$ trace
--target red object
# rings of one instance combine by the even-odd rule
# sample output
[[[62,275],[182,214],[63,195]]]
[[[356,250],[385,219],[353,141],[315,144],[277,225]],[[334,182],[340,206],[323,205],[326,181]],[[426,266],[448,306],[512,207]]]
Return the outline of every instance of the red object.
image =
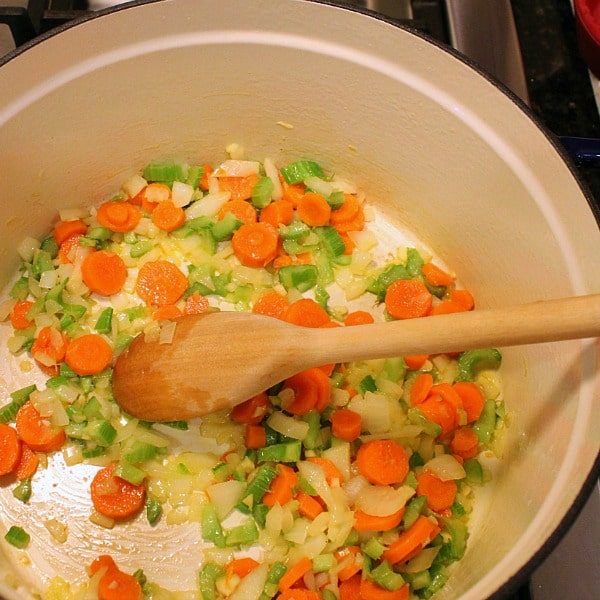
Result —
[[[581,55],[594,75],[600,78],[600,0],[574,0],[577,35],[579,50]]]

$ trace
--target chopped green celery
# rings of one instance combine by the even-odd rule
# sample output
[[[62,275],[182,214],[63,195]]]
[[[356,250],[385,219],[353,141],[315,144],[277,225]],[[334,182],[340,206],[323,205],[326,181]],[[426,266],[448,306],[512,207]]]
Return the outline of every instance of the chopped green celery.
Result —
[[[196,231],[211,229],[215,223],[214,219],[205,215],[203,215],[186,221],[186,225],[193,230]]]
[[[453,516],[462,517],[460,516],[464,516],[468,513],[467,512],[463,505],[455,499],[451,507],[451,511]]]
[[[86,236],[81,236],[78,241],[79,245],[82,246],[96,248],[100,248],[103,243],[101,241],[90,238]]]
[[[362,552],[371,558],[371,559],[376,560],[380,558],[386,548],[376,537],[371,537],[361,546]]]
[[[261,503],[254,506],[252,510],[252,515],[256,522],[260,528],[264,528],[266,523],[266,516],[270,509],[267,505]]]
[[[213,294],[215,294],[215,290],[211,288],[200,282],[193,282],[186,290],[184,293],[183,298],[186,299],[195,293],[197,293],[203,296],[207,296]]]
[[[425,279],[424,282],[426,287],[430,293],[438,298],[442,299],[446,292],[446,286],[437,286],[432,284]]]
[[[339,208],[343,205],[345,201],[344,192],[342,191],[333,191],[326,199],[333,211]]]
[[[142,588],[148,583],[147,578],[142,569],[138,569],[133,573],[133,577],[135,577]]]
[[[426,434],[435,437],[439,436],[443,429],[436,423],[427,419],[423,413],[417,408],[408,408],[407,417],[412,424],[420,426]]]
[[[368,391],[373,392],[377,392],[377,387],[376,383],[374,379],[371,375],[367,375],[362,379],[358,385],[359,392],[363,395]]]
[[[270,446],[279,442],[279,434],[265,423],[266,442],[265,444],[266,446]]]
[[[309,495],[313,496],[317,496],[318,494],[314,487],[310,484],[306,478],[300,476],[298,486],[299,490]]]
[[[5,535],[4,538],[8,543],[17,548],[21,549],[25,549],[29,545],[30,541],[30,535],[21,527],[13,524]]]
[[[318,273],[317,280],[318,285],[324,288],[334,282],[334,273],[331,260],[326,252],[318,251],[314,253],[315,264]]]
[[[134,338],[133,336],[124,332],[118,332],[114,345],[114,351],[118,351],[122,350],[128,346]]]
[[[405,576],[411,587],[415,591],[421,590],[430,586],[432,582],[431,576],[428,570],[424,570],[413,574],[406,574]]]
[[[431,598],[435,594],[442,589],[442,587],[446,584],[448,577],[442,564],[438,563],[434,563],[429,571],[431,579],[431,582],[427,588],[423,589],[420,593],[420,597],[427,599]]]
[[[112,327],[113,307],[108,307],[104,309],[98,318],[95,325],[95,329],[98,333],[102,333],[106,334],[112,332]]]
[[[302,418],[302,420],[310,425],[307,433],[303,439],[302,442],[305,448],[310,449],[316,448],[320,439],[321,421],[320,422],[321,416],[317,410],[313,409],[306,414]]]
[[[407,251],[406,269],[411,278],[416,278],[420,276],[424,261],[419,252],[414,248],[408,248]]]
[[[29,293],[29,286],[28,279],[24,277],[20,277],[13,285],[9,293],[10,297],[17,300],[25,300]]]
[[[231,295],[231,301],[234,303],[242,302],[240,303],[247,303],[251,300],[255,287],[251,284],[246,284],[242,285],[238,285],[234,291]]]
[[[502,354],[496,349],[479,349],[475,350],[469,350],[462,353],[458,359],[458,367],[456,381],[472,381],[475,377],[477,370],[484,367],[498,368],[502,360]]]
[[[337,600],[337,597],[333,591],[329,589],[323,589],[321,593],[322,593],[322,600]]]
[[[277,470],[272,465],[262,465],[255,471],[254,475],[247,485],[240,502],[235,506],[240,510],[247,513],[250,507],[244,501],[250,496],[252,497],[250,506],[252,507],[260,503],[264,495],[268,490],[272,481],[277,474]]]
[[[125,480],[134,485],[141,485],[146,476],[146,472],[139,468],[122,459],[117,465],[114,472],[115,476]]]
[[[40,249],[35,251],[32,266],[32,273],[37,280],[39,277],[43,272],[49,271],[54,269],[54,267],[50,253]]]
[[[201,522],[202,540],[211,542],[218,547],[225,547],[225,536],[218,515],[216,508],[213,503],[207,503],[203,508]]]
[[[314,287],[317,283],[318,275],[318,271],[316,265],[290,265],[279,268],[279,281],[287,290],[296,289],[302,293]]]
[[[496,406],[494,400],[489,399],[485,401],[483,409],[479,418],[473,425],[472,427],[476,434],[480,443],[486,445],[490,443],[495,429],[496,421]]]
[[[104,419],[99,419],[88,423],[88,431],[90,438],[102,446],[108,446],[113,443],[117,435],[117,431],[110,422]]]
[[[183,463],[178,463],[177,466],[177,473],[180,474],[185,475],[189,475],[190,471],[188,467]]]
[[[85,237],[98,241],[106,241],[112,237],[113,233],[109,228],[98,226],[92,228],[87,232]]]
[[[318,237],[322,248],[324,248],[328,255],[333,258],[337,257],[343,254],[345,250],[345,244],[342,238],[336,229],[330,226],[325,226],[323,227],[316,227],[314,230]]]
[[[71,316],[74,320],[78,321],[84,316],[88,309],[85,306],[77,304],[63,304],[63,316]]]
[[[253,519],[247,519],[244,523],[229,530],[225,534],[225,540],[226,546],[248,546],[256,542],[258,539],[259,532],[255,522]]]
[[[300,441],[291,442],[276,444],[262,448],[257,449],[257,461],[262,462],[272,461],[275,462],[296,462],[300,460],[301,454],[301,447],[302,445]]]
[[[31,479],[28,478],[23,480],[13,489],[12,493],[15,498],[25,503],[30,499],[32,491],[31,483]]]
[[[63,385],[68,385],[70,382],[70,378],[66,376],[61,374],[50,378],[46,381],[46,387],[52,389],[56,389]]]
[[[232,272],[220,273],[216,272],[214,269],[211,273],[211,278],[214,288],[214,293],[218,295],[223,297],[228,294],[228,286],[231,282]]]
[[[271,196],[274,189],[274,185],[270,177],[261,176],[255,185],[252,191],[251,202],[257,208],[263,208],[271,202]]]
[[[15,391],[10,394],[11,400],[9,403],[0,408],[0,423],[8,423],[14,420],[19,409],[22,406],[29,400],[30,394],[38,388],[33,384]]]
[[[157,523],[161,516],[163,511],[161,503],[157,499],[150,495],[147,495],[145,503],[146,512],[146,516],[148,521],[151,526]]]
[[[95,382],[94,377],[90,376],[83,376],[79,378],[79,382],[81,386],[83,393],[87,394],[88,393],[95,387]]]
[[[385,359],[383,368],[379,375],[379,376],[384,378],[393,382],[398,382],[404,379],[407,369],[406,364],[402,357],[394,357]]]
[[[325,180],[325,176],[319,164],[311,160],[298,160],[287,165],[281,168],[280,171],[283,177],[288,184],[294,184],[303,182],[307,178],[315,176]]]
[[[318,249],[316,244],[311,244],[296,240],[283,240],[283,250],[288,254],[295,256],[299,254],[308,253],[312,253]]]
[[[106,452],[106,448],[101,446],[87,446],[82,449],[82,455],[84,459],[88,459],[98,457],[104,455]]]
[[[216,581],[223,576],[225,572],[222,567],[214,563],[206,563],[200,571],[199,574],[199,588],[201,600],[215,600],[218,596],[216,589]]]
[[[314,573],[329,572],[333,569],[336,564],[336,560],[333,553],[325,553],[315,556],[312,560],[312,569]]]
[[[484,482],[485,478],[484,471],[482,465],[477,459],[473,458],[467,460],[463,463],[463,467],[466,473],[466,479],[469,484],[480,484]]]
[[[400,264],[395,264],[388,267],[376,278],[370,281],[367,287],[367,291],[376,295],[379,301],[383,301],[388,287],[395,281],[401,279],[409,279],[411,278],[405,266]]]
[[[309,234],[310,228],[303,222],[299,220],[294,220],[288,225],[279,225],[279,233],[280,237],[284,240],[298,240],[304,237]]]
[[[427,496],[414,496],[409,502],[406,507],[406,510],[403,517],[402,522],[404,529],[407,529],[416,522],[419,516],[425,509],[427,505]]]
[[[227,212],[220,221],[211,222],[211,231],[212,235],[217,242],[223,241],[231,238],[233,234],[244,222],[240,220],[231,212]]]
[[[122,312],[127,316],[129,321],[132,322],[138,319],[147,317],[147,308],[143,305],[138,305],[126,309]]]
[[[187,177],[185,181],[186,184],[191,186],[194,188],[198,188],[199,184],[204,172],[204,167],[197,165],[191,165],[188,169]]]
[[[29,309],[26,315],[27,319],[32,320],[36,316],[44,312],[45,308],[45,304],[46,296],[41,296],[35,300],[33,304]]]
[[[342,255],[336,257],[332,259],[332,263],[335,265],[340,266],[349,266],[352,262],[352,255],[346,255],[342,254]]]
[[[325,288],[317,284],[314,289],[314,297],[316,302],[327,311],[327,305],[329,298],[330,300],[330,295]]]
[[[274,597],[278,592],[278,585],[280,580],[287,571],[287,567],[281,562],[275,562],[271,567],[268,573],[266,581],[263,590],[263,596],[270,599]]]
[[[167,426],[177,430],[186,431],[189,429],[189,425],[187,421],[183,420],[178,421],[162,422],[161,425]]]
[[[152,242],[147,240],[143,240],[135,243],[131,246],[130,251],[130,256],[133,258],[138,258],[149,252],[154,247]]]
[[[58,254],[59,247],[53,235],[51,235],[42,240],[40,247],[41,250],[48,253],[52,259],[56,258]]]
[[[420,453],[415,451],[410,455],[409,460],[409,465],[410,469],[414,469],[417,467],[422,466],[426,463],[425,462]]]
[[[136,440],[128,451],[124,453],[124,458],[132,464],[138,464],[153,458],[157,455],[159,448],[146,442]]]
[[[64,281],[52,287],[47,293],[45,297],[45,302],[52,300],[62,305],[63,305],[62,295],[67,282],[65,279]]]
[[[439,554],[440,560],[455,561],[461,559],[465,552],[468,533],[467,527],[463,521],[453,518],[442,518],[445,526],[451,537],[450,542],[444,544]]]
[[[70,328],[71,328],[76,325],[75,320],[71,315],[67,315],[69,316],[63,316],[59,321],[59,327],[61,331],[63,331],[68,332]]]
[[[374,583],[383,588],[390,591],[394,591],[397,590],[405,584],[405,581],[401,574],[397,573],[393,570],[388,562],[384,560],[376,568],[371,571],[370,576]]]
[[[414,471],[409,471],[405,479],[404,484],[415,489],[417,488],[418,484],[418,482]]]
[[[147,181],[164,183],[169,185],[176,181],[186,182],[187,177],[183,165],[177,163],[167,162],[161,163],[155,162],[147,165],[143,171],[143,176]]]
[[[219,482],[223,482],[229,479],[233,475],[234,469],[233,465],[226,462],[220,462],[212,469],[215,479]]]
[[[348,535],[343,544],[345,546],[349,546],[358,545],[359,541],[360,541],[360,537],[358,533],[355,529],[351,529]]]

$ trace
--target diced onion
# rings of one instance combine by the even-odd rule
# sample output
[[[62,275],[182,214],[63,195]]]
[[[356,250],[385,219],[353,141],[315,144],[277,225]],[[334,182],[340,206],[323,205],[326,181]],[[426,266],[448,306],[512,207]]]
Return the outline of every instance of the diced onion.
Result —
[[[324,196],[329,197],[335,190],[334,186],[329,182],[315,176],[312,176],[305,179],[304,183],[307,187]]]
[[[16,250],[19,255],[23,260],[27,262],[31,262],[33,258],[35,252],[41,245],[40,241],[34,238],[30,237],[25,237],[17,246]]]
[[[273,200],[277,200],[281,199],[283,194],[283,190],[281,182],[279,178],[279,171],[271,158],[265,158],[263,164],[266,176],[270,178],[273,184],[273,190],[271,196]]]
[[[200,216],[216,216],[223,205],[229,200],[231,195],[230,192],[218,192],[216,193],[210,193],[194,203],[186,209],[186,215],[189,220]]]
[[[260,165],[258,161],[236,160],[226,160],[216,168],[213,174],[216,177],[246,177],[250,175],[259,173]]]
[[[430,472],[443,481],[463,479],[466,475],[466,473],[462,465],[451,454],[443,454],[433,458],[424,464],[424,469]]]
[[[128,178],[122,186],[123,191],[130,197],[132,198],[136,196],[146,187],[148,182],[139,174],[135,174]]]
[[[107,529],[112,529],[115,524],[115,520],[100,513],[96,511],[93,511],[90,516],[89,519],[91,522]]]
[[[347,495],[350,504],[352,505],[355,503],[356,499],[362,490],[370,485],[368,481],[364,476],[360,475],[356,475],[347,481],[344,485],[344,489]]]
[[[263,591],[266,583],[269,569],[269,565],[265,562],[252,570],[249,574],[242,578],[240,583],[234,592],[229,596],[229,600],[257,600],[263,595]]]
[[[186,206],[191,202],[194,191],[194,188],[190,185],[176,180],[173,184],[171,194],[171,199],[174,205],[178,207],[182,207]]]
[[[232,143],[227,145],[225,149],[230,159],[237,160],[243,160],[245,155],[245,150],[243,146],[237,143]]]
[[[59,216],[61,221],[73,221],[85,218],[89,215],[88,209],[80,207],[74,208],[67,208],[59,210]]]
[[[373,516],[387,516],[395,513],[405,506],[407,501],[414,495],[415,490],[409,486],[403,486],[397,490],[391,486],[373,485],[363,487],[355,499],[355,508]]]
[[[405,564],[400,566],[399,570],[404,573],[417,573],[429,569],[437,555],[442,547],[441,545],[423,549],[417,556]]]
[[[309,424],[286,415],[280,411],[274,411],[270,416],[267,423],[274,431],[291,438],[301,440],[305,438],[309,430]]]
[[[175,321],[164,321],[161,325],[159,339],[159,344],[171,344],[173,340],[177,324]]]
[[[211,501],[215,505],[219,519],[224,519],[234,507],[242,498],[246,485],[243,481],[231,480],[213,484],[205,489]]]
[[[5,321],[9,316],[15,304],[15,300],[11,299],[8,299],[0,302],[0,321]]]
[[[59,543],[63,543],[67,540],[68,534],[68,528],[66,524],[61,522],[54,518],[45,521],[44,525],[48,531],[51,535],[53,539]]]

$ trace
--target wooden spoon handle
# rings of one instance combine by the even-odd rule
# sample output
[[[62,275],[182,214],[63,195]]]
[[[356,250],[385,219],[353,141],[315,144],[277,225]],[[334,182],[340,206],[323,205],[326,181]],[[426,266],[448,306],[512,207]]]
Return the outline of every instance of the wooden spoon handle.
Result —
[[[353,361],[404,355],[441,353],[491,347],[502,347],[600,336],[600,294],[552,300],[494,309],[480,309],[468,312],[376,324],[372,325],[329,329],[322,331],[314,330],[315,339],[311,359],[315,364]]]

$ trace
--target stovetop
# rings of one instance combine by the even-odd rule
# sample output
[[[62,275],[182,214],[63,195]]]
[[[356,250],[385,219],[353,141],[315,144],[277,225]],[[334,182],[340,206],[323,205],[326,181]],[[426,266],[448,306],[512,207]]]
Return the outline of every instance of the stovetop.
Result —
[[[376,11],[458,49],[487,71],[493,74],[528,105],[536,117],[554,134],[584,137],[600,137],[600,118],[599,113],[600,83],[590,75],[577,50],[571,0],[335,0],[358,8]],[[593,600],[600,597],[600,490],[597,484],[584,509],[560,544],[533,574],[529,582],[515,592],[511,600]],[[121,3],[125,0],[0,0],[0,56],[41,34],[90,11]],[[582,167],[578,170],[582,180],[592,193],[600,210],[600,168]]]

